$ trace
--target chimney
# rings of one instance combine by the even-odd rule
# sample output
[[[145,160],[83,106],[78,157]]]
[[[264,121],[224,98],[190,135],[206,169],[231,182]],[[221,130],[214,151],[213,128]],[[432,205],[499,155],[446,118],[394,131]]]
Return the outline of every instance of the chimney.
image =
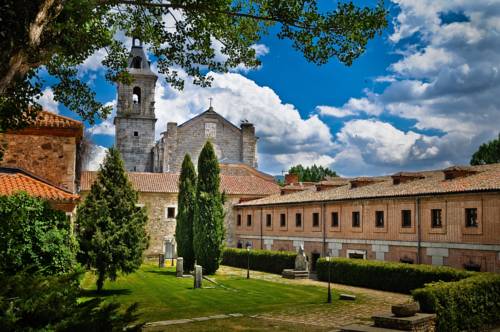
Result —
[[[452,166],[443,170],[443,172],[445,176],[445,180],[452,180],[457,178],[461,178],[476,174],[478,172],[477,171],[469,167],[456,166]]]
[[[298,183],[299,181],[299,176],[297,174],[289,173],[285,175],[285,185],[289,185],[291,184]]]

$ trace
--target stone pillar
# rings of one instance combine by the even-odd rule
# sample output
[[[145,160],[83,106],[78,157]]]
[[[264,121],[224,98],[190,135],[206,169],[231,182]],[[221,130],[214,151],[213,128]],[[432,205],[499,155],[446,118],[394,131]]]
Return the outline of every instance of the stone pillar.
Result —
[[[253,124],[247,122],[243,122],[240,127],[241,127],[241,134],[242,132],[241,141],[242,162],[251,166],[257,168],[257,160],[256,156],[257,152],[256,149],[256,145],[257,139],[255,135],[255,128]]]
[[[158,266],[160,268],[164,268],[165,259],[164,254],[159,254],[159,255],[158,259],[159,257]]]
[[[178,257],[177,259],[176,270],[176,276],[179,277],[183,277],[183,259],[182,257]]]
[[[178,170],[176,167],[177,143],[177,123],[173,122],[169,122],[167,125],[167,130],[164,136],[164,153],[163,172],[177,172]]]
[[[194,270],[194,288],[201,288],[202,286],[202,266],[198,265],[195,265]]]

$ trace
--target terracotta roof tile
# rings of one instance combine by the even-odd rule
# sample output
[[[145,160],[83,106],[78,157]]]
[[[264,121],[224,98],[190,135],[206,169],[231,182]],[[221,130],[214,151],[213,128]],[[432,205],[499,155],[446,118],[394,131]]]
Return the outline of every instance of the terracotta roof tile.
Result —
[[[264,196],[279,193],[279,187],[276,183],[269,181],[257,176],[249,175],[239,176],[241,175],[227,175],[221,174],[221,189],[230,195],[249,195]],[[155,173],[129,172],[128,176],[135,190],[142,192],[174,193],[178,193],[178,184],[179,174],[173,173]],[[98,172],[84,171],[81,176],[81,191],[89,191],[92,184],[95,180]]]
[[[69,128],[78,129],[83,128],[83,123],[79,121],[72,119],[68,117],[53,113],[48,111],[42,110],[39,114],[37,118],[31,126],[37,128]]]
[[[63,202],[70,202],[78,200],[79,196],[66,191],[31,175],[23,170],[0,168],[0,195],[11,195],[17,192],[23,191],[32,196],[54,201]]]
[[[364,186],[352,188],[347,184],[339,187],[320,191],[306,191],[285,195],[275,195],[239,204],[241,206],[254,206],[309,202],[320,202],[341,200],[362,199],[389,197],[398,197],[422,195],[428,195],[485,191],[500,191],[500,164],[491,164],[493,165],[470,166],[460,167],[461,170],[465,169],[470,171],[470,175],[450,180],[445,180],[444,175],[444,170],[419,172],[418,174],[423,177],[411,181],[398,184],[393,184],[392,176],[373,177],[377,182]]]

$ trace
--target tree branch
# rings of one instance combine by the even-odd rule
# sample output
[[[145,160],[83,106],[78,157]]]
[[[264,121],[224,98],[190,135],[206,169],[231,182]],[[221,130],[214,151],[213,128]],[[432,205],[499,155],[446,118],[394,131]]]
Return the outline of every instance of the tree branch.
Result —
[[[306,26],[302,25],[297,22],[287,21],[274,17],[270,16],[261,16],[244,13],[227,11],[206,7],[173,4],[171,3],[155,3],[147,1],[137,0],[119,0],[114,2],[118,4],[142,6],[146,7],[155,8],[178,9],[213,13],[226,15],[236,17],[241,17],[248,18],[260,21],[268,21],[278,23],[283,23],[290,26],[302,29],[307,29],[311,27]],[[108,3],[108,0],[101,0],[101,3]]]

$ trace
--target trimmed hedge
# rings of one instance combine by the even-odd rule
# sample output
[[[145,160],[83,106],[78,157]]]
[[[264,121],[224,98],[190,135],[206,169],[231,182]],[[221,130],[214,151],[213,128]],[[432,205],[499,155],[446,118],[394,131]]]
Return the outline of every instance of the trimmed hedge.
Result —
[[[250,250],[250,269],[266,272],[281,274],[284,269],[289,269],[294,268],[296,253],[283,251],[259,250]],[[248,254],[246,249],[226,248],[223,252],[222,264],[225,265],[242,268],[247,268],[247,264]]]
[[[500,276],[488,273],[481,273],[466,279],[454,282],[438,282],[429,284],[422,288],[414,290],[412,293],[414,299],[419,302],[421,311],[431,313],[437,313],[436,331],[478,331],[494,325],[500,323]]]
[[[455,281],[463,279],[473,275],[473,272],[464,271],[442,266],[421,265],[352,259],[346,258],[335,258],[330,261],[331,271],[331,281],[337,283],[395,292],[404,293],[409,293],[413,290],[422,287],[427,283],[438,281]],[[318,279],[324,281],[328,281],[328,272],[326,259],[322,258],[317,261],[317,271]]]

